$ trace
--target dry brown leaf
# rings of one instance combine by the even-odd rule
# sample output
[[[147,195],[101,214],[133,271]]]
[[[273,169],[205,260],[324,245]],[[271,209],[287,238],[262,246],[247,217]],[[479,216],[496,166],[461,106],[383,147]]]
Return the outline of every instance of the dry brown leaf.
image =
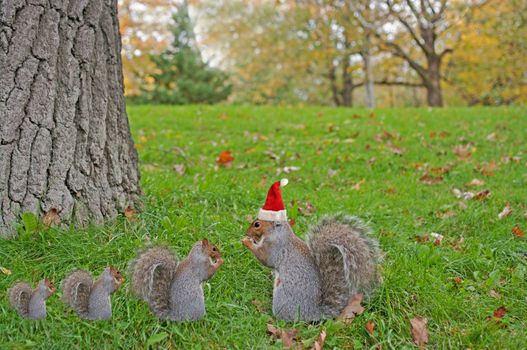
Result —
[[[228,120],[228,114],[225,112],[224,112],[219,115],[219,119],[223,120],[224,121]]]
[[[313,345],[312,349],[315,350],[322,350],[325,342],[326,336],[326,332],[323,330],[322,330],[318,338]]]
[[[391,143],[386,145],[386,148],[394,154],[397,155],[402,156],[406,151],[406,150]]]
[[[0,272],[6,275],[10,275],[12,274],[11,270],[8,269],[2,266],[0,266]]]
[[[361,304],[363,298],[362,294],[358,293],[353,295],[348,301],[347,305],[340,314],[337,319],[342,321],[346,323],[351,323],[355,316],[363,313],[365,309]]]
[[[510,216],[513,211],[512,208],[508,202],[505,207],[503,209],[498,215],[498,217],[500,220],[508,216]]]
[[[416,242],[421,243],[427,242],[431,240],[430,239],[429,235],[423,234],[425,235],[416,235],[415,238]]]
[[[492,133],[488,135],[487,135],[486,139],[487,137],[487,140],[492,142],[496,141],[496,136],[497,136],[495,132]]]
[[[489,198],[491,194],[492,193],[488,190],[478,192],[475,196],[474,199],[478,200],[483,201]]]
[[[290,218],[292,219],[289,219],[289,224],[292,228],[296,223],[296,220],[294,218]]]
[[[185,172],[185,165],[183,164],[175,164],[173,168],[176,173],[181,176],[183,176]]]
[[[382,133],[376,134],[374,138],[376,142],[381,143],[384,141],[395,138],[395,135],[389,132],[384,130]]]
[[[268,157],[274,160],[279,160],[280,157],[270,149],[269,149],[265,151],[264,150],[264,154],[268,156],[270,156]]]
[[[499,294],[496,290],[492,289],[489,292],[489,296],[496,299],[500,299],[501,298],[501,294]]]
[[[443,177],[441,176],[436,176],[438,177],[431,176],[426,173],[418,179],[424,184],[428,185],[432,185],[441,183],[443,181]]]
[[[49,227],[58,226],[60,223],[60,217],[57,210],[58,209],[52,208],[42,217],[42,223],[45,227]]]
[[[436,213],[437,218],[446,219],[456,216],[456,212],[452,210],[449,210],[445,211],[440,211]]]
[[[444,236],[438,233],[432,232],[430,235],[431,238],[434,239],[434,245],[438,246],[441,245],[442,241],[444,237]]]
[[[493,176],[495,171],[498,169],[498,164],[493,160],[490,162],[486,162],[479,166],[479,168],[477,168],[478,171],[485,176]]]
[[[422,317],[416,317],[410,320],[411,326],[411,332],[414,343],[419,346],[425,346],[428,342],[427,319]]]
[[[367,321],[365,327],[367,331],[370,336],[373,336],[374,329],[375,327],[375,323],[372,321]]]
[[[281,329],[277,328],[273,325],[271,321],[267,325],[267,332],[275,339],[281,339],[283,347],[287,349],[293,347],[296,343],[298,333],[298,329]]]
[[[512,227],[512,232],[516,237],[520,238],[524,236],[525,236],[525,234],[523,230],[522,230],[518,227],[514,227],[513,229]]]
[[[131,222],[136,222],[137,220],[136,214],[137,214],[135,209],[133,207],[129,206],[125,208],[124,212],[124,216]]]
[[[461,159],[468,159],[472,154],[470,150],[471,147],[470,144],[465,144],[467,145],[458,145],[454,147],[453,152]]]
[[[228,167],[232,166],[232,163],[234,159],[230,151],[221,151],[219,155],[217,159],[216,158],[216,163],[221,166]]]
[[[300,204],[300,202],[298,208],[298,212],[300,215],[307,216],[311,216],[316,210],[312,203],[308,202],[303,203],[305,204]]]
[[[359,191],[361,186],[365,183],[365,179],[362,179],[356,183],[355,184],[351,186],[353,190]]]
[[[476,187],[483,186],[485,183],[485,181],[475,178],[469,182],[465,184],[465,186],[470,187]]]
[[[446,165],[446,166],[431,168],[430,170],[432,174],[437,175],[441,175],[449,173],[451,171],[452,167],[451,165]]]
[[[473,198],[477,195],[475,193],[471,192],[464,192],[456,188],[455,187],[452,191],[452,192],[456,198],[460,198],[466,200],[468,200]]]
[[[278,172],[282,172],[286,174],[288,174],[294,171],[296,171],[300,170],[300,167],[294,166],[286,166],[279,170]]]

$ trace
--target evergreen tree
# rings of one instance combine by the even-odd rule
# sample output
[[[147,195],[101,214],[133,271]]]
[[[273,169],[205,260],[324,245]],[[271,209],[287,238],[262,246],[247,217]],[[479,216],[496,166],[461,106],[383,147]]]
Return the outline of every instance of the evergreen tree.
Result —
[[[193,25],[189,15],[187,1],[183,1],[173,16],[173,41],[171,46],[161,54],[150,56],[156,66],[157,72],[152,74],[153,82],[152,88],[142,87],[143,97],[148,102],[172,104],[185,104],[202,103],[213,104],[226,99],[231,93],[231,85],[227,83],[228,76],[220,70],[209,66],[208,63],[204,62],[196,42]]]

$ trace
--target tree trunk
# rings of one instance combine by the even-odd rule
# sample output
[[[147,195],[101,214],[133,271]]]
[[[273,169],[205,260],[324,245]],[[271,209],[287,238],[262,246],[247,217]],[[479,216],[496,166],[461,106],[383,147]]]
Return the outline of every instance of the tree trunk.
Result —
[[[352,77],[349,71],[349,57],[345,56],[343,60],[342,73],[342,89],[341,93],[342,99],[342,106],[351,107],[353,104],[352,94],[353,92],[353,82]]]
[[[374,85],[373,70],[371,58],[370,47],[370,36],[366,35],[364,48],[362,54],[364,64],[366,85],[365,84],[366,90],[366,104],[368,108],[374,108],[375,106]]]
[[[71,219],[81,226],[89,222],[101,223],[106,219],[114,217],[128,206],[134,206],[140,193],[137,155],[133,145],[125,109],[121,60],[121,47],[117,13],[117,0],[0,0],[0,236],[15,236],[14,224],[23,212],[32,212],[40,217],[48,213],[58,213],[61,220]]]
[[[440,59],[436,55],[427,57],[428,64],[427,71],[428,79],[424,82],[426,87],[427,95],[427,100],[428,106],[435,107],[442,107],[443,105],[442,93],[440,83],[441,78],[440,75]]]

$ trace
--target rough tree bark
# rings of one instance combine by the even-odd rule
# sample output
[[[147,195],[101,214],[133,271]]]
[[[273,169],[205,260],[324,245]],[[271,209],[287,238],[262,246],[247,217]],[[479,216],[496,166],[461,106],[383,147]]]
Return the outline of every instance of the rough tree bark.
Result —
[[[0,236],[14,236],[15,232],[13,225],[23,212],[31,212],[41,216],[51,212],[58,214],[62,220],[71,218],[76,224],[100,223],[135,203],[140,193],[136,153],[130,133],[123,94],[123,80],[120,51],[121,47],[117,13],[117,0],[0,0]]]

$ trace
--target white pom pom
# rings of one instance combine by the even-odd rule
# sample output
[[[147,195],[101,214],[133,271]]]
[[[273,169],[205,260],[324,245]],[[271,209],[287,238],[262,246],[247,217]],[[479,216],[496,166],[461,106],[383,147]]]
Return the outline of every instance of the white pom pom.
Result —
[[[285,179],[281,179],[280,182],[280,187],[283,187],[287,185],[288,183],[288,179],[284,178]]]

